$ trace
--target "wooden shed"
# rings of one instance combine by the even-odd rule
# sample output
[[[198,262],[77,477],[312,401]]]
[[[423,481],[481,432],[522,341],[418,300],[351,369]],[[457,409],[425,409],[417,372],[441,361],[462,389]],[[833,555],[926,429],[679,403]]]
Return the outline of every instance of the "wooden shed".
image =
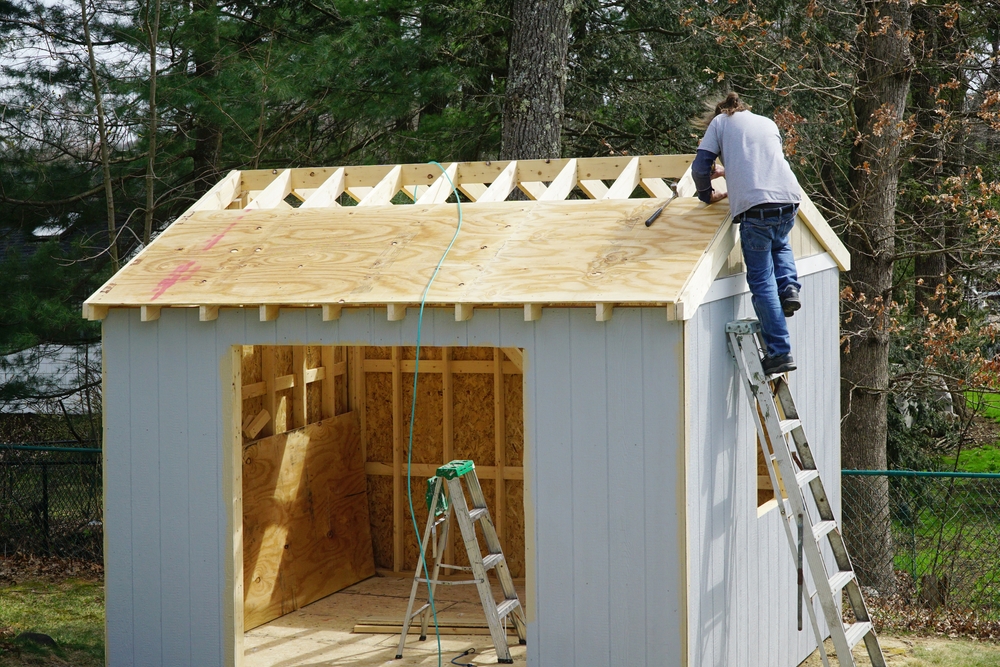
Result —
[[[525,579],[529,665],[797,665],[812,649],[812,633],[795,631],[795,571],[723,330],[727,321],[752,315],[737,238],[725,203],[708,207],[693,197],[689,155],[232,171],[84,303],[85,317],[103,321],[107,665],[237,667],[244,663],[243,632],[368,576],[412,573],[417,553],[406,496],[407,441],[421,295],[461,216],[462,228],[425,301],[413,452],[414,504],[421,522],[423,479],[452,457],[474,459],[515,576]],[[850,257],[815,207],[805,198],[793,234],[805,307],[789,321],[798,368],[791,381],[833,503],[839,512],[838,274]],[[670,195],[670,182],[680,194],[650,228],[643,223]],[[462,193],[460,212],[449,179]]]

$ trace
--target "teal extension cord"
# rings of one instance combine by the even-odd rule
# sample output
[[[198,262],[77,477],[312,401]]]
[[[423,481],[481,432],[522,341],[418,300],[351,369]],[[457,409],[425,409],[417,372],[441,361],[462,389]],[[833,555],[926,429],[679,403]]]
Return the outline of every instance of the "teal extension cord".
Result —
[[[413,528],[416,535],[421,564],[424,570],[437,641],[438,667],[442,667],[443,655],[441,645],[441,638],[429,573],[424,553],[424,548],[415,515],[412,499],[411,481],[413,440],[419,371],[422,325],[427,295],[447,256],[456,241],[462,226],[463,216],[459,192],[444,167],[437,161],[428,162],[439,168],[451,187],[456,198],[458,219],[455,234],[439,260],[424,290],[421,298],[417,328],[415,362],[407,458],[407,495]],[[414,202],[416,202],[416,186],[414,192]]]

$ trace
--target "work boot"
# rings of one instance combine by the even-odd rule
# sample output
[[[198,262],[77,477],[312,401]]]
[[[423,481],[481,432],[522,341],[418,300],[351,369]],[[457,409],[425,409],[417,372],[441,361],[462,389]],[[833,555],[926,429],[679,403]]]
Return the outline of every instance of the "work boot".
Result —
[[[796,311],[801,308],[801,301],[798,288],[790,285],[781,296],[780,301],[783,313],[786,318],[792,317]]]
[[[792,371],[797,369],[797,367],[790,353],[774,356],[765,355],[762,360],[762,367],[765,375],[768,376]]]

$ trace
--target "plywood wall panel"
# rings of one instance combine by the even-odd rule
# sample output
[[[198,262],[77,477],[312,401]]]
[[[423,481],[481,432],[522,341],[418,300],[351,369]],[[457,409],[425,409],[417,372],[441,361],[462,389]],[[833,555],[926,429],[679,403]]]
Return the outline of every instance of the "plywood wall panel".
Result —
[[[352,412],[289,432],[260,440],[244,448],[243,485],[244,529],[244,623],[247,630],[375,574],[365,477],[360,454],[358,425]]]

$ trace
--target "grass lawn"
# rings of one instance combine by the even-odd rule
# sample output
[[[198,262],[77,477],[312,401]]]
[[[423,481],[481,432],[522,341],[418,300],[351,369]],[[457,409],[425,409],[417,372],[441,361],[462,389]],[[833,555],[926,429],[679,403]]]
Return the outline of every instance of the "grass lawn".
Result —
[[[76,667],[96,667],[104,664],[104,591],[102,582],[68,579],[60,582],[33,581],[20,583],[0,588],[0,665],[15,667],[23,665],[72,665]],[[50,635],[59,646],[55,649],[39,646],[33,643],[15,640],[15,636],[23,632],[32,632]]]
[[[937,637],[917,637],[913,636],[891,637],[882,635],[879,640],[889,667],[995,667],[1000,666],[1000,644],[966,639],[949,639]],[[871,667],[862,641],[854,650],[855,661],[859,667]],[[817,651],[799,667],[818,667],[822,664]],[[831,667],[839,667],[840,663],[832,656],[830,660]],[[828,640],[826,644],[828,650],[832,652],[832,643]]]

